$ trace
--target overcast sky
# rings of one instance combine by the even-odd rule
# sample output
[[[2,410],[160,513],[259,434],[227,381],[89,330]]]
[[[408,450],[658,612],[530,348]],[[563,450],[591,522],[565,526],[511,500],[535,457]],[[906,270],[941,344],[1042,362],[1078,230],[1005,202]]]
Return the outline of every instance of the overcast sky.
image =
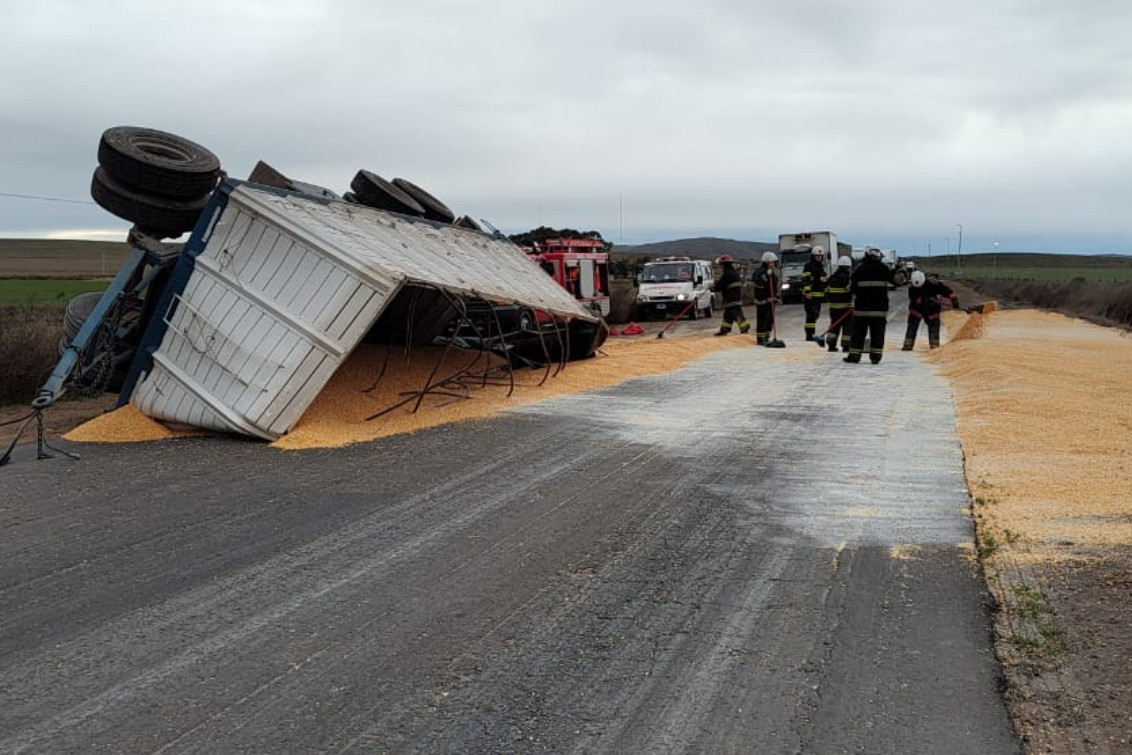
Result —
[[[878,244],[913,253],[956,251],[961,225],[964,250],[1059,251],[1132,253],[1132,1],[1120,0],[702,0],[677,4],[638,0],[495,0],[479,3],[450,0],[286,0],[225,2],[0,0],[0,236],[84,238],[101,231],[123,239],[126,224],[89,202],[89,184],[101,131],[116,125],[147,126],[183,135],[212,149],[231,176],[244,179],[260,158],[289,176],[343,193],[358,168],[414,181],[457,211],[481,218],[510,233],[545,225],[599,230],[607,240],[629,244],[707,235],[766,241],[788,231],[830,229],[855,245]]]

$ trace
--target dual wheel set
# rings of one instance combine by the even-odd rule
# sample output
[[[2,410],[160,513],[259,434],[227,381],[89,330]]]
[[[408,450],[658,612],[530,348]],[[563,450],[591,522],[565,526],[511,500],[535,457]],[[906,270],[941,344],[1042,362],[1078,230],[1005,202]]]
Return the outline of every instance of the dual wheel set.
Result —
[[[91,194],[97,204],[112,214],[133,223],[140,232],[158,239],[179,236],[193,228],[223,174],[219,159],[207,148],[178,135],[143,127],[119,126],[105,130],[98,147],[98,165],[92,177]],[[479,223],[465,215],[458,218],[441,200],[403,177],[389,181],[365,169],[358,171],[351,182],[351,191],[340,198],[347,202],[481,231]],[[323,194],[338,198],[331,191]]]
[[[98,150],[98,165],[92,177],[91,194],[96,203],[114,215],[133,222],[139,231],[155,238],[176,237],[192,229],[222,175],[219,159],[206,148],[182,137],[151,129],[127,126],[108,128],[102,135]]]

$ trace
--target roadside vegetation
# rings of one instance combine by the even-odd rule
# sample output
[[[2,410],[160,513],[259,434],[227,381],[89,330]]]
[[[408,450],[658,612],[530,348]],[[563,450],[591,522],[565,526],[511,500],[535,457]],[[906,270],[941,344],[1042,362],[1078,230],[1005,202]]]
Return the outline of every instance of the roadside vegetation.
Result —
[[[48,306],[18,305],[0,306],[0,405],[29,402],[50,373],[59,357],[58,348],[63,329],[64,303]]]
[[[31,307],[65,305],[72,298],[80,294],[95,291],[104,291],[108,283],[103,280],[32,279],[0,279],[0,306],[11,306],[26,305]]]

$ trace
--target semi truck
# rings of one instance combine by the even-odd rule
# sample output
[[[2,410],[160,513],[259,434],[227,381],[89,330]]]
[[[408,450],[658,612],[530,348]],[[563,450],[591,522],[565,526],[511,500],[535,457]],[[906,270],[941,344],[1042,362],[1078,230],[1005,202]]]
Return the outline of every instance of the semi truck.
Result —
[[[779,261],[782,283],[782,299],[784,303],[799,302],[803,300],[802,277],[804,267],[810,261],[812,250],[815,246],[820,246],[826,251],[824,259],[827,273],[832,274],[840,256],[849,256],[852,252],[852,245],[838,241],[835,233],[831,231],[805,231],[779,235]]]
[[[548,364],[593,356],[609,332],[601,315],[585,297],[600,280],[600,265],[578,266],[591,272],[574,292],[550,279],[512,242],[450,220],[439,200],[406,181],[390,182],[363,169],[351,181],[352,197],[287,179],[274,170],[256,170],[245,182],[225,176],[211,151],[177,135],[136,127],[115,127],[104,133],[90,193],[98,205],[133,224],[128,240],[132,252],[106,291],[80,317],[55,369],[31,404],[37,418],[75,383],[105,389],[114,381],[120,404],[131,403],[149,417],[170,423],[273,440],[288,432],[339,367],[362,342],[401,347],[435,344],[464,320],[471,301],[504,301],[552,320],[531,337],[483,333],[481,348],[507,355],[525,350],[524,359]],[[435,389],[431,376],[419,395]],[[185,242],[163,242],[189,233]]]

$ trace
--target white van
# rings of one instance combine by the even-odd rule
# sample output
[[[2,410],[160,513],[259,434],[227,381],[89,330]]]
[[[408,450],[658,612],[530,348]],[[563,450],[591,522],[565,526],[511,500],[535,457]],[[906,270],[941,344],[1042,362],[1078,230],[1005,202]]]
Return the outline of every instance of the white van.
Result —
[[[654,317],[675,316],[687,309],[686,318],[695,319],[701,315],[711,318],[713,311],[713,296],[714,274],[711,262],[704,260],[694,260],[688,257],[662,257],[647,263],[643,266],[637,278],[638,292],[636,306],[637,319],[645,320]]]

